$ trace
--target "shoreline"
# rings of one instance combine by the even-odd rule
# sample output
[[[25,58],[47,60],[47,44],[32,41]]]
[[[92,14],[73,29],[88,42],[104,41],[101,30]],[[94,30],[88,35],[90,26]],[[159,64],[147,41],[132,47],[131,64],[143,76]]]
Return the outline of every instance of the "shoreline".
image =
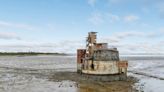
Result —
[[[10,52],[12,53],[4,52],[0,52],[0,56],[32,56],[45,55],[49,55],[62,56],[68,56],[71,54],[61,53],[47,53],[33,52]]]

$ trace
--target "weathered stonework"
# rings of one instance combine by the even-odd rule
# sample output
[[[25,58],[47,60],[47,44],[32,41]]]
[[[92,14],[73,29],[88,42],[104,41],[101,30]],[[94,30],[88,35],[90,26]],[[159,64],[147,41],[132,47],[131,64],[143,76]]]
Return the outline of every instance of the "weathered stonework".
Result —
[[[87,49],[78,49],[77,52],[77,72],[82,74],[84,76],[95,79],[96,80],[108,81],[117,80],[122,80],[126,79],[128,63],[127,61],[121,61],[119,58],[119,50],[118,52],[117,48],[108,48],[108,44],[106,43],[95,43],[97,42],[96,39],[97,37],[96,32],[92,32],[88,33],[86,48]]]

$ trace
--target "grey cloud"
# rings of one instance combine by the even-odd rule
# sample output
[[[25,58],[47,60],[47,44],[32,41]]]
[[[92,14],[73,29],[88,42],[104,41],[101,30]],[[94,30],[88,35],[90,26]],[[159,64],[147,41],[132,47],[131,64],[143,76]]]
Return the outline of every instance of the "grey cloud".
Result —
[[[134,31],[127,31],[129,32],[124,32],[114,33],[112,36],[100,38],[99,37],[98,42],[105,42],[109,43],[109,47],[117,47],[121,53],[142,52],[150,52],[159,53],[160,51],[164,51],[164,49],[162,48],[164,44],[163,44],[164,42],[162,40],[159,44],[144,42],[141,41],[137,43],[132,42],[130,43],[126,43],[124,40],[124,39],[132,37],[138,37],[151,38],[153,34],[154,35],[159,35],[148,32],[147,33]],[[15,51],[22,52],[20,51],[26,52],[30,51],[41,52],[53,52],[70,53],[76,53],[76,49],[81,48],[85,48],[85,40],[77,40],[69,41],[71,40],[67,40],[57,43],[47,43],[29,42],[25,42],[21,44],[19,43],[20,44],[0,45],[0,51]],[[156,33],[158,33],[157,31]],[[157,36],[153,36],[155,37]]]
[[[140,43],[135,43],[123,44],[118,47],[118,48],[120,52],[120,53],[124,54],[129,53],[163,53],[164,49],[164,48],[160,46],[157,44],[153,44],[145,42],[138,42]]]
[[[10,40],[11,39],[21,40],[21,38],[14,33],[11,33],[7,32],[9,33],[5,32],[0,32],[0,39]]]
[[[108,37],[104,37],[99,39],[99,42],[104,42],[113,43],[111,44],[115,43],[113,44],[118,43],[122,41],[127,38],[134,37],[139,37],[140,39],[140,37],[149,39],[152,38],[152,39],[157,38],[161,36],[162,36],[161,32],[149,32],[145,33],[145,32],[132,31],[129,31],[125,32],[120,32],[112,34],[112,36]]]
[[[46,45],[48,46],[42,45],[31,45],[33,44],[29,45],[28,44],[26,45],[1,45],[0,47],[0,51],[7,52],[32,52],[30,51],[35,52],[58,52],[56,49],[56,47],[51,45],[50,46]]]
[[[159,33],[161,32],[157,33],[153,32],[155,33],[150,33],[145,36],[148,38],[157,38],[162,36],[164,34]]]
[[[76,49],[81,48],[85,48],[85,43],[81,44],[83,41],[79,42],[81,41],[75,41],[77,43],[73,44],[72,42],[75,42],[73,41],[66,41],[66,44],[65,42],[57,43],[46,43],[38,44],[24,45],[26,44],[22,45],[0,45],[0,51],[4,51],[13,52],[13,51],[18,52],[27,52],[31,51],[38,52],[53,52],[70,53],[76,53]],[[110,46],[109,47],[113,46],[118,48],[121,54],[122,53],[159,53],[164,51],[164,49],[162,45],[164,45],[162,40],[159,44],[154,44],[146,42],[132,43],[124,44],[126,43],[109,43]]]
[[[132,37],[136,36],[139,37],[143,37],[148,38],[147,36],[151,34],[147,34],[142,32],[124,32],[126,33],[121,33],[113,35],[116,37],[105,38],[107,39],[103,38],[100,38],[100,40],[105,42],[109,43],[109,46],[118,47],[118,48],[120,51],[121,52],[129,52],[129,53],[133,52],[135,53],[134,51],[138,52],[153,53],[158,53],[162,51],[164,51],[164,48],[163,48],[160,46],[159,45],[146,42],[142,42],[142,41],[136,44],[137,43],[129,43],[127,44],[123,42],[122,44],[122,40],[128,37]],[[81,48],[85,48],[85,42],[84,40],[82,41],[64,41],[60,43],[59,42],[57,48],[62,48],[61,51],[66,52],[76,52],[76,49]],[[99,39],[98,42],[100,42]]]
[[[164,33],[160,32],[161,31],[151,32],[146,32],[132,31],[127,31],[129,32],[124,32],[116,33],[112,36],[117,37],[115,38],[122,40],[120,39],[124,39],[130,37],[141,37],[150,39],[151,38],[157,38],[162,36],[163,34],[164,36]]]
[[[67,41],[62,41],[58,43],[44,43],[30,42],[32,43],[26,42],[18,44],[12,44],[4,45],[0,45],[0,51],[11,52],[30,52],[28,51],[37,52],[53,52],[68,53],[72,53],[72,52],[76,53],[76,49],[81,48],[86,48],[82,45],[86,45],[82,43],[86,41],[73,41],[65,40]]]
[[[133,43],[135,42],[129,43],[125,43],[124,39],[128,38],[129,40],[132,37],[136,37],[140,38],[142,37],[144,39],[152,39],[162,37],[162,36],[164,33],[158,32],[160,31],[154,32],[146,32],[148,33],[142,32],[133,31],[129,31],[127,32],[123,32],[115,33],[111,36],[110,37],[102,38],[101,37],[100,42],[108,42],[110,46],[112,46],[117,47],[120,51],[122,53],[141,53],[139,52],[143,53],[141,52],[146,53],[161,53],[159,52],[164,51],[164,43],[163,45],[164,41],[161,41],[158,45],[155,41],[155,43],[142,42],[141,40],[139,43]]]

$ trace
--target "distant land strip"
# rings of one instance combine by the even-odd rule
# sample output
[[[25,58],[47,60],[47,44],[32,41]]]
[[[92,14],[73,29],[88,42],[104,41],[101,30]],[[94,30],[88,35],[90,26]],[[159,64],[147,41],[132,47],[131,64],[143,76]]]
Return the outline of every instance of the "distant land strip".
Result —
[[[70,54],[62,53],[51,53],[37,52],[0,52],[0,56],[4,56],[11,55],[11,56],[16,55],[61,55],[66,56],[64,55],[68,55]]]
[[[164,55],[164,53],[120,53],[120,55]]]

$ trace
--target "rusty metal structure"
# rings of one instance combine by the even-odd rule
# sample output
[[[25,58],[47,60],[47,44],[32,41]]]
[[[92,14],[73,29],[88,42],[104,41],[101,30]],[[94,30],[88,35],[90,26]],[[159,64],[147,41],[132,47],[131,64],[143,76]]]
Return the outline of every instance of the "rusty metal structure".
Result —
[[[119,57],[119,50],[118,52],[117,48],[108,48],[108,43],[97,43],[97,32],[89,32],[86,41],[86,49],[78,49],[77,52],[77,72],[83,74],[99,76],[110,75],[110,76],[115,75],[119,76],[122,75],[126,76],[127,73],[128,61],[121,61]],[[121,78],[116,78],[119,79]]]

